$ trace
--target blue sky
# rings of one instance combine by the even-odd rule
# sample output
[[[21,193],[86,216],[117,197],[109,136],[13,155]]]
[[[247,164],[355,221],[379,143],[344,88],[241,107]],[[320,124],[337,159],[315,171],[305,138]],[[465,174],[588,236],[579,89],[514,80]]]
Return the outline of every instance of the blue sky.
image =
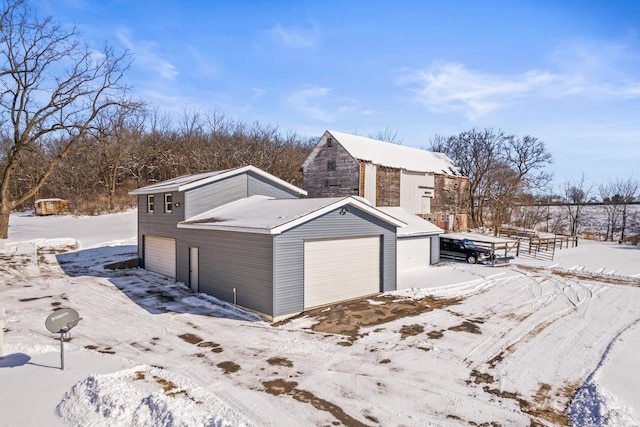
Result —
[[[186,111],[219,111],[235,119],[274,125],[307,136],[320,136],[325,129],[368,135],[387,129],[396,132],[404,145],[426,148],[434,134],[452,135],[476,127],[490,127],[519,135],[531,135],[542,139],[555,159],[550,169],[557,183],[579,179],[582,173],[593,183],[640,175],[640,1],[398,1],[216,1],[36,0],[39,10],[66,25],[76,25],[90,44],[99,47],[106,41],[131,52],[134,62],[127,78],[136,96],[176,118]]]

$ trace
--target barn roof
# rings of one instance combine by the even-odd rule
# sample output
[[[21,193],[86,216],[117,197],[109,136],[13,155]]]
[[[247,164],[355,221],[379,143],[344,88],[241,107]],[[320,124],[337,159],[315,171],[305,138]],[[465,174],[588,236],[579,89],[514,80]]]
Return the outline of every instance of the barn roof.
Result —
[[[178,191],[184,191],[247,172],[252,172],[286,188],[290,189],[301,195],[307,195],[306,191],[260,169],[250,165],[247,166],[231,169],[201,173],[197,174],[185,175],[143,187],[129,192],[130,195],[139,195]]]
[[[204,213],[178,224],[178,228],[190,228],[214,230],[222,230],[271,234],[279,234],[289,229],[341,207],[353,206],[369,214],[397,227],[405,226],[405,223],[353,197],[293,199],[276,199],[266,196],[256,195],[227,204]]]
[[[355,159],[383,166],[411,171],[441,174],[452,176],[463,176],[458,168],[449,157],[444,154],[377,140],[361,136],[349,134],[331,130],[327,130],[324,136],[331,136]],[[313,152],[303,166],[304,168],[313,156]]]

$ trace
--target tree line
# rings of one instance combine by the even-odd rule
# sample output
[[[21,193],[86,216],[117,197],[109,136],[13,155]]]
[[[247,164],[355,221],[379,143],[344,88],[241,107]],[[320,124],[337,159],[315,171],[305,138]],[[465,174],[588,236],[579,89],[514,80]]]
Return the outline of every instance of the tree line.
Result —
[[[301,186],[300,168],[316,141],[268,124],[250,123],[227,117],[221,112],[186,112],[176,121],[157,110],[149,110],[141,100],[134,99],[123,79],[132,61],[127,51],[120,52],[107,45],[99,52],[88,47],[75,29],[67,29],[47,18],[41,18],[26,0],[1,0],[0,27],[0,238],[7,238],[10,211],[32,207],[34,200],[43,197],[59,197],[68,200],[71,210],[78,213],[97,213],[131,208],[136,201],[127,194],[132,189],[185,174],[227,169],[252,164],[296,185]],[[535,204],[536,197],[551,193],[552,176],[544,170],[553,161],[542,140],[532,136],[518,136],[491,129],[473,129],[456,135],[436,135],[430,142],[430,150],[447,154],[469,179],[469,222],[471,227],[491,227],[496,234],[501,225],[516,222],[522,226],[533,226],[540,223],[542,213],[517,207]],[[624,241],[629,219],[628,205],[638,196],[638,180],[629,178],[599,185],[597,191],[607,211],[607,239],[613,240],[615,235]],[[587,184],[583,176],[581,181],[564,183],[559,189],[567,203],[568,226],[561,221],[550,223],[547,212],[547,230],[578,234],[585,205],[596,195],[596,188]],[[401,144],[397,133],[388,128],[370,137]]]

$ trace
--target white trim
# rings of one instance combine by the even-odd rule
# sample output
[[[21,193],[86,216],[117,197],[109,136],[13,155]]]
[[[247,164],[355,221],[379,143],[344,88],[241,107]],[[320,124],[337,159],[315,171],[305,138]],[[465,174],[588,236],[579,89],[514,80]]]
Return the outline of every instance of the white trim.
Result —
[[[286,188],[287,188],[301,195],[307,196],[309,194],[304,190],[254,166],[249,165],[240,168],[232,169],[216,175],[206,178],[199,179],[182,185],[175,185],[167,187],[158,187],[163,183],[161,182],[134,190],[127,193],[130,195],[138,195],[153,194],[178,191],[185,191],[195,187],[208,184],[223,179],[250,171]],[[181,177],[176,177],[176,179]]]
[[[173,199],[171,191],[170,192],[164,193],[164,213],[172,213],[173,205]],[[171,198],[171,201],[168,201],[168,198]]]
[[[279,234],[289,229],[325,214],[331,211],[349,204],[351,204],[363,211],[379,219],[392,224],[397,227],[402,227],[407,225],[407,224],[353,197],[346,197],[346,198],[301,217],[276,227],[272,229],[272,234]]]
[[[262,228],[241,227],[227,226],[211,224],[184,224],[178,223],[177,228],[191,229],[210,230],[228,231],[249,233],[264,234],[277,234],[272,232],[272,229]]]
[[[231,170],[211,177],[185,184],[177,187],[177,191],[185,191],[190,189],[196,187],[227,178],[229,177],[247,172],[253,172],[278,184],[296,192],[302,195],[307,195],[306,191],[268,173],[251,165]]]
[[[408,224],[373,207],[366,203],[354,197],[345,197],[345,198],[307,214],[280,225],[270,228],[236,227],[232,226],[218,225],[216,223],[188,224],[177,223],[177,227],[182,228],[212,230],[217,230],[241,232],[276,235],[321,216],[334,210],[347,205],[351,205],[381,220],[397,227],[403,227]]]

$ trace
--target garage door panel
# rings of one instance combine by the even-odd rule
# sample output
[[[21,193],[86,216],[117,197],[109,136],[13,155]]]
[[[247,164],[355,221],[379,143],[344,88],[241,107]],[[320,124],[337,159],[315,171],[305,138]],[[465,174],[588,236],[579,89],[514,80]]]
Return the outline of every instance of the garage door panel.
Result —
[[[430,249],[431,243],[429,238],[425,237],[415,237],[413,238],[403,238],[397,240],[397,259],[398,271],[402,271],[410,269],[428,266],[430,265]]]
[[[305,242],[304,257],[304,307],[308,308],[375,293],[380,292],[380,236],[369,236],[356,238],[309,241]]]
[[[159,273],[170,277],[175,278],[176,274],[176,264],[175,239],[152,236],[144,236],[144,242],[145,246],[144,251],[144,263],[145,269]]]

